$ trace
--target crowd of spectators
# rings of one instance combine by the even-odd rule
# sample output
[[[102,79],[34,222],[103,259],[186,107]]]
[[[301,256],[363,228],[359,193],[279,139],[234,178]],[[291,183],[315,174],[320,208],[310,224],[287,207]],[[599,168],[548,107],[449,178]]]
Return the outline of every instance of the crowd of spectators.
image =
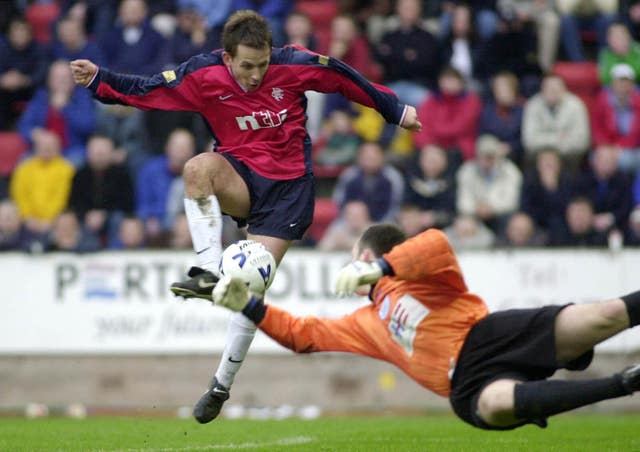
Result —
[[[104,249],[138,249],[148,247],[191,248],[189,230],[182,206],[184,187],[182,168],[190,157],[215,146],[201,118],[188,112],[145,112],[124,106],[99,104],[72,81],[68,61],[82,57],[119,72],[150,75],[176,66],[193,55],[219,48],[223,23],[234,10],[252,8],[268,18],[276,46],[292,43],[345,61],[374,82],[391,87],[402,101],[416,106],[424,129],[415,135],[389,125],[371,110],[348,102],[340,95],[309,94],[309,133],[314,140],[313,157],[317,177],[324,179],[339,213],[321,238],[300,243],[328,250],[348,250],[371,222],[397,221],[410,236],[432,226],[445,230],[456,248],[556,246],[603,246],[621,241],[626,247],[640,245],[640,2],[629,0],[492,0],[467,2],[444,0],[394,0],[367,2],[351,0],[81,0],[39,1],[17,0],[0,5],[0,133],[20,135],[27,149],[8,176],[0,179],[0,250],[89,252]],[[558,61],[594,64],[600,81],[598,94],[589,100],[571,90],[565,78],[554,70]],[[227,243],[243,235],[227,218],[223,237]]]

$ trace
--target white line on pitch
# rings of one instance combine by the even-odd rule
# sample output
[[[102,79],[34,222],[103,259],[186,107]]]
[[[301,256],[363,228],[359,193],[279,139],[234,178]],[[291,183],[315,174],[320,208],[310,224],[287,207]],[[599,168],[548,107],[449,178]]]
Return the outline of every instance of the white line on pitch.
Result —
[[[175,448],[158,448],[126,449],[118,450],[114,452],[189,452],[187,451],[202,452],[229,449],[246,449],[262,447],[299,445],[313,442],[314,438],[310,437],[298,436],[299,437],[284,438],[276,441],[258,442],[253,442],[222,444],[203,446],[194,446]],[[95,452],[108,452],[102,449],[101,449]]]

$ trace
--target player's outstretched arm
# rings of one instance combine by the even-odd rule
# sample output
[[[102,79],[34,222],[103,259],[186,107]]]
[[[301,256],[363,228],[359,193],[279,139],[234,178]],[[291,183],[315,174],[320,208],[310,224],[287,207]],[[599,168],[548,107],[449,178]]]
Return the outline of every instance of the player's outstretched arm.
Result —
[[[411,131],[419,131],[422,129],[422,125],[418,118],[417,111],[415,107],[410,105],[407,105],[405,114],[401,124],[400,125],[404,128]]]
[[[85,87],[89,85],[98,71],[98,66],[90,60],[84,59],[78,59],[70,62],[70,66],[73,78],[76,84]]]
[[[193,57],[173,70],[169,70],[149,76],[118,73],[99,67],[90,60],[82,59],[75,60],[70,63],[73,78],[76,83],[91,90],[98,101],[109,103],[117,103],[147,110],[152,109],[171,111],[202,111],[204,100],[199,77],[195,75],[196,69],[201,68],[209,64],[213,58],[209,55],[202,55]]]

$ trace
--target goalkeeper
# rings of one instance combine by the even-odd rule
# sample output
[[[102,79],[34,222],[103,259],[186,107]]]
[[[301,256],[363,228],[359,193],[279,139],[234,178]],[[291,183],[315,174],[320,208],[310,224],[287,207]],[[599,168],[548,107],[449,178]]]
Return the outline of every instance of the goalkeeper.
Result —
[[[629,395],[640,388],[640,365],[634,365],[606,378],[576,381],[548,380],[558,369],[583,370],[592,362],[594,345],[640,323],[640,292],[600,303],[555,305],[534,309],[514,309],[489,314],[482,299],[468,291],[456,257],[445,235],[440,230],[428,230],[406,241],[403,232],[393,225],[374,225],[363,234],[352,253],[353,262],[341,270],[337,283],[337,294],[345,296],[355,292],[369,294],[372,303],[338,319],[324,319],[313,317],[296,317],[272,305],[265,305],[260,298],[247,292],[246,286],[239,279],[222,279],[213,292],[214,303],[242,312],[267,334],[284,346],[296,352],[339,351],[355,353],[387,361],[397,366],[423,387],[448,398],[455,413],[467,423],[483,429],[506,430],[532,423],[545,428],[547,417],[603,400]]]

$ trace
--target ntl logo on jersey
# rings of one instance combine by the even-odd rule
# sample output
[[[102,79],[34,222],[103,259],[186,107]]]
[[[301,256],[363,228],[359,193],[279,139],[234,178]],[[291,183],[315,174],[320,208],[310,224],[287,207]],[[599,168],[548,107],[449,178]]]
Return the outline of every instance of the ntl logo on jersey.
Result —
[[[280,126],[285,120],[287,116],[287,110],[285,109],[277,113],[268,110],[264,110],[259,112],[253,112],[252,115],[240,116],[235,118],[239,126],[240,130],[256,130],[264,128],[272,128]]]

